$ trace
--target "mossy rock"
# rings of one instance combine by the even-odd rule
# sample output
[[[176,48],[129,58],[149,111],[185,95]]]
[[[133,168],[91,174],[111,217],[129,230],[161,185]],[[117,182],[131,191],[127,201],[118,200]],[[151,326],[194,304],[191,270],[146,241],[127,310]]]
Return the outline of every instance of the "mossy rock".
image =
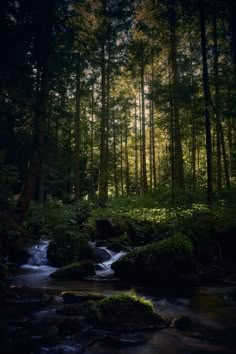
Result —
[[[89,260],[84,260],[86,261],[76,262],[68,265],[59,269],[50,275],[50,277],[51,277],[58,280],[78,280],[85,277],[95,275],[95,267],[93,262]]]
[[[155,282],[155,281],[167,283],[175,283],[183,276],[185,276],[195,271],[195,266],[192,243],[188,238],[181,234],[179,234],[161,241],[139,248],[127,254],[112,265],[112,268],[118,276],[125,278],[150,282]]]
[[[70,262],[75,262],[85,260],[93,257],[93,251],[87,240],[84,236],[77,236],[68,232],[63,235],[50,242],[47,253],[47,256],[50,264],[57,267],[63,266],[72,263]]]
[[[164,319],[160,316],[154,312],[153,306],[151,302],[141,297],[139,297],[135,294],[122,294],[118,295],[111,296],[99,301],[96,306],[93,302],[90,312],[90,315],[98,326],[113,328],[119,328],[132,330],[136,329],[153,328],[161,328],[165,327],[166,323]]]

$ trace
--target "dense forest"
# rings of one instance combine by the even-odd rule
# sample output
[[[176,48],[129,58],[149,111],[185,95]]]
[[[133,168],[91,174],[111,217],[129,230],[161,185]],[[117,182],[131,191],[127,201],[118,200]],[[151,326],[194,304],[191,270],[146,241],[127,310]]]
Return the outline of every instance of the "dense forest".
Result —
[[[0,60],[0,339],[4,354],[15,353],[58,354],[63,353],[114,354],[127,354],[142,354],[142,344],[148,354],[233,353],[236,347],[234,336],[236,313],[236,263],[235,259],[236,229],[236,1],[228,0],[0,0],[0,37],[2,45]],[[212,328],[202,314],[209,311],[224,314],[224,322],[219,330],[216,314]],[[168,340],[174,334],[184,345],[174,343],[168,352]],[[164,333],[149,338],[143,333],[148,330]],[[191,303],[191,311],[185,308],[179,294]],[[46,306],[47,315],[37,315]],[[186,336],[177,331],[188,331]],[[167,298],[165,305],[160,300]],[[207,293],[205,300],[200,297]],[[22,312],[27,320],[23,321]]]

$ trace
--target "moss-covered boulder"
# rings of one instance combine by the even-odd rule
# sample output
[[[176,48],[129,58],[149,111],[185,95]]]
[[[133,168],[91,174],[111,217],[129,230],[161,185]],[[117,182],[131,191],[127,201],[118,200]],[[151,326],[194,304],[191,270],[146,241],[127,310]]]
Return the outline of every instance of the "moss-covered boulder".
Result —
[[[112,267],[116,274],[121,277],[131,279],[152,282],[162,282],[171,284],[195,272],[195,266],[192,243],[189,239],[181,234],[177,234],[164,240],[139,248],[129,253],[114,263],[113,263]]]
[[[85,260],[93,257],[93,251],[86,238],[82,235],[78,236],[70,233],[66,231],[64,235],[60,235],[50,242],[47,253],[49,263],[53,266],[59,267],[72,263],[70,262],[75,262]]]
[[[85,277],[95,275],[95,269],[94,264],[93,262],[89,260],[84,260],[86,261],[77,262],[70,264],[59,269],[50,275],[53,278],[59,280],[63,279],[64,280],[78,280]]]
[[[89,319],[93,321],[97,326],[113,328],[113,329],[120,328],[129,330],[149,328],[161,328],[165,327],[166,323],[164,319],[160,316],[154,312],[153,306],[151,302],[141,297],[139,297],[135,294],[121,294],[108,297],[101,300],[95,304],[93,301],[91,308],[92,316],[91,313]]]

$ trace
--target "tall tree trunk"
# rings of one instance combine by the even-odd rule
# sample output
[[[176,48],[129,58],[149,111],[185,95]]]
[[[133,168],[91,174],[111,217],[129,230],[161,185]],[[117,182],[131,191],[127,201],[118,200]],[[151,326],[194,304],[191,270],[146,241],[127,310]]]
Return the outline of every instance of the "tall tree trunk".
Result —
[[[219,80],[219,67],[218,60],[219,56],[218,49],[217,26],[216,9],[214,9],[213,22],[213,27],[214,49],[214,75],[215,83],[214,81],[215,87],[215,105],[216,127],[216,137],[217,159],[217,187],[218,191],[221,191],[222,187],[222,174],[221,153],[221,129],[220,108],[220,101]]]
[[[125,143],[125,170],[126,188],[126,193],[128,197],[130,194],[130,175],[129,166],[128,149],[128,126],[127,117],[125,117],[125,133],[124,131],[125,137],[124,135]]]
[[[76,77],[76,102],[75,123],[75,162],[74,160],[75,166],[75,199],[80,199],[81,197],[81,175],[80,171],[81,159],[81,67],[80,56],[78,59]]]
[[[175,183],[176,187],[181,189],[184,188],[184,174],[183,157],[181,136],[180,121],[178,104],[176,94],[176,86],[178,82],[178,77],[177,54],[177,48],[176,25],[176,17],[175,0],[170,0],[169,12],[170,30],[170,60],[171,72],[172,94],[172,98],[173,116],[174,124],[173,128],[174,136],[175,160]]]
[[[140,68],[141,88],[141,105],[142,109],[141,113],[142,121],[142,171],[142,183],[141,188],[142,186],[142,192],[145,193],[148,191],[147,179],[146,160],[146,129],[145,108],[145,103],[144,82],[145,66],[144,59],[144,51],[143,44],[141,44],[140,63]]]
[[[42,69],[40,90],[39,99],[35,121],[36,128],[34,134],[33,149],[31,158],[29,162],[19,200],[17,206],[17,212],[19,220],[23,220],[33,196],[36,180],[39,175],[43,158],[45,139],[45,135],[47,123],[47,118],[49,94],[49,84],[50,78],[49,65],[52,49],[53,14],[54,10],[54,1],[52,0],[43,5],[44,10],[42,14],[43,24],[41,30],[40,36],[42,36],[44,43],[44,50],[42,54]]]
[[[139,184],[140,186],[139,191],[140,189],[140,194],[142,194],[142,190],[143,172],[143,154],[142,137],[142,109],[141,104],[142,106],[141,99],[141,86],[140,82],[138,86],[139,88],[139,108],[139,149],[140,167],[140,180]]]
[[[206,142],[207,167],[207,201],[210,206],[212,203],[212,195],[213,191],[212,180],[212,152],[211,129],[211,125],[209,109],[210,99],[209,83],[208,68],[207,59],[206,40],[205,17],[204,0],[199,0],[200,12],[200,21],[201,37],[202,59],[203,71],[202,75],[203,79],[204,101],[205,124]]]
[[[136,194],[138,194],[139,190],[138,185],[139,187],[138,166],[138,140],[137,123],[138,118],[137,115],[137,107],[136,96],[135,99],[135,117],[134,124],[135,142],[135,186]]]
[[[120,141],[120,171],[121,187],[121,191],[123,197],[124,194],[124,186],[123,169],[123,129],[121,125]]]
[[[195,111],[194,96],[192,93],[191,98],[191,113],[190,111],[191,117],[191,126],[192,124],[191,131],[191,143],[192,149],[191,153],[192,167],[192,187],[195,192],[196,188],[196,149],[197,145],[196,128],[196,116]],[[193,88],[194,84],[193,63],[193,47],[191,35],[190,33],[190,80],[191,88]]]
[[[231,185],[230,184],[229,165],[227,157],[226,149],[225,144],[223,129],[221,121],[219,126],[221,137],[222,150],[223,156],[224,167],[226,183],[227,189],[230,189]]]
[[[93,198],[94,196],[94,85],[92,86],[91,105],[91,125],[90,144],[90,183],[90,198]]]
[[[99,182],[99,198],[103,200],[108,198],[107,191],[107,160],[106,162],[107,156],[107,126],[106,113],[107,115],[106,108],[106,74],[105,51],[105,45],[103,41],[101,49],[101,86],[102,96],[101,119],[101,127],[100,140],[101,138],[100,145],[100,159]]]
[[[152,165],[153,159],[153,155],[152,138],[152,102],[150,98],[149,103],[149,167],[150,181],[149,183],[150,187],[149,187],[151,192],[153,188],[153,169]],[[151,93],[151,90],[150,91]]]
[[[118,183],[117,166],[117,142],[116,129],[115,114],[114,105],[113,107],[112,114],[112,118],[113,136],[113,164],[114,182],[115,192],[115,196],[118,197]]]
[[[154,112],[154,68],[153,54],[152,52],[151,67],[151,132],[152,152],[152,157],[153,183],[154,190],[156,190],[157,186],[157,180],[156,161],[156,156],[155,137],[155,131]]]

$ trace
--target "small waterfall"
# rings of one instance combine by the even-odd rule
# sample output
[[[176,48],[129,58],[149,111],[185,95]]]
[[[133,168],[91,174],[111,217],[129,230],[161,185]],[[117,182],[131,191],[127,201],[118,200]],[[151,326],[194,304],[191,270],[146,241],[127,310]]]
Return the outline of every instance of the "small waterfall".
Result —
[[[21,269],[26,270],[31,273],[32,273],[36,280],[38,278],[48,277],[52,272],[56,270],[57,269],[48,265],[47,252],[48,247],[50,240],[45,239],[41,239],[34,245],[29,249],[29,252],[31,256],[28,261],[28,263],[21,266]]]
[[[31,247],[30,252],[31,257],[30,258],[28,262],[29,265],[33,265],[37,266],[46,265],[48,264],[47,253],[48,246],[50,241],[48,240],[40,240],[37,244]]]
[[[106,258],[108,258],[102,262],[97,263],[96,266],[96,278],[107,278],[111,277],[114,273],[113,269],[111,267],[112,264],[126,254],[127,253],[122,251],[118,252],[114,252],[110,250],[106,247],[96,247],[93,243],[93,247],[98,251],[102,251],[106,254]]]

